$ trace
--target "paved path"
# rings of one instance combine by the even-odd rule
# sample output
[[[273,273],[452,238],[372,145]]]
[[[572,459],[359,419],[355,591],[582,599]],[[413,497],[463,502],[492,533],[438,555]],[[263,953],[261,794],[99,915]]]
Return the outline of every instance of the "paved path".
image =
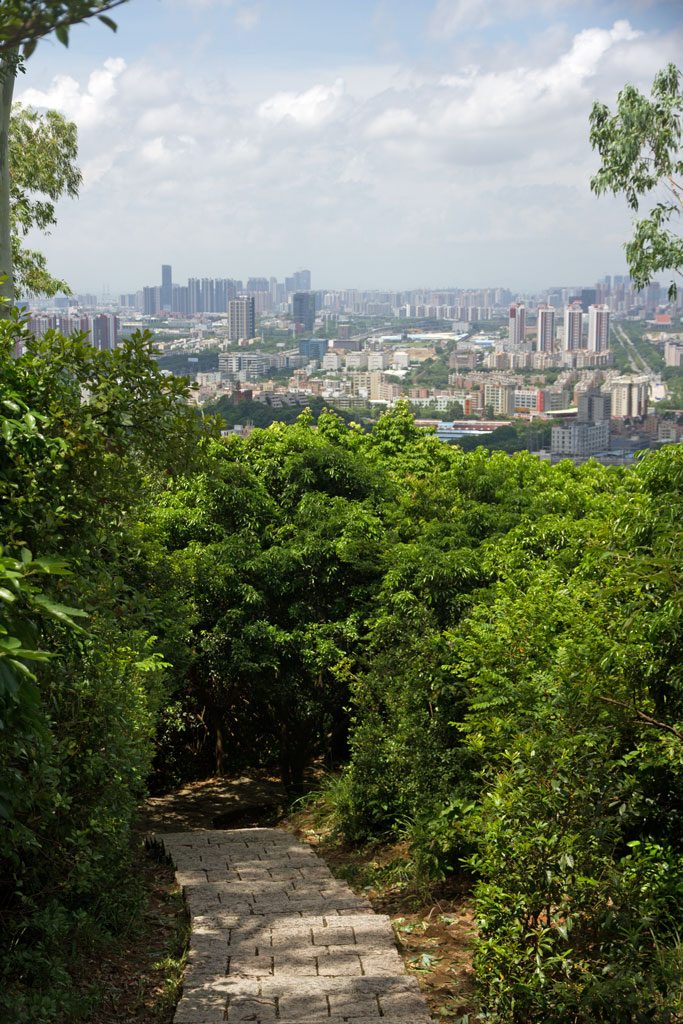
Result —
[[[395,947],[389,917],[374,914],[367,900],[353,894],[345,884],[334,879],[324,862],[307,846],[280,829],[256,828],[224,831],[212,830],[158,835],[157,839],[171,856],[191,914],[192,928],[189,958],[174,1024],[211,1024],[240,1022],[298,1024],[409,1024],[428,1024],[431,1019],[414,978],[407,976]]]

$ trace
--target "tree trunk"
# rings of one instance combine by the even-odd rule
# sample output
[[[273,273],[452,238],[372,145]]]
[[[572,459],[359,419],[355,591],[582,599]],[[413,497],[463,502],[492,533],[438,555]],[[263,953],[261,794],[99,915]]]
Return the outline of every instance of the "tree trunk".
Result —
[[[10,304],[14,302],[14,284],[11,233],[10,214],[9,133],[9,129],[16,72],[16,55],[11,53],[0,61],[0,279],[0,296],[10,300]]]

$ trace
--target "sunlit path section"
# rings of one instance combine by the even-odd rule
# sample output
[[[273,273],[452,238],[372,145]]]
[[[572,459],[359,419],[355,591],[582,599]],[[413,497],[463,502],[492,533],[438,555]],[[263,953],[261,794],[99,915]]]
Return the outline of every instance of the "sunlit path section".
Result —
[[[212,1024],[241,1022],[299,1024],[363,1024],[380,1020],[385,1024],[427,1024],[431,1019],[414,978],[407,976],[395,947],[389,917],[373,913],[367,900],[353,894],[346,884],[334,879],[324,862],[308,847],[279,829],[258,828],[226,831],[211,830],[159,835],[158,839],[175,864],[178,881],[182,885],[192,919],[191,943],[182,996],[175,1013],[174,1024]]]

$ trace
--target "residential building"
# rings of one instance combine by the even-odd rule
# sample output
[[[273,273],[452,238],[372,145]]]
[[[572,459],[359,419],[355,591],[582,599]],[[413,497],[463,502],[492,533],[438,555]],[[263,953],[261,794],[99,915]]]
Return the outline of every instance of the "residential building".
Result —
[[[577,407],[577,422],[592,423],[609,421],[612,414],[612,404],[611,395],[600,389],[591,388],[578,394]]]
[[[609,347],[610,311],[606,305],[591,305],[588,312],[589,316],[588,329],[588,349],[590,352],[599,353],[607,351]]]
[[[515,386],[513,383],[509,384],[493,383],[484,383],[484,404],[485,408],[491,407],[494,416],[501,415],[509,415],[514,411],[515,403]]]
[[[381,350],[382,351],[369,352],[367,366],[370,371],[377,370],[386,370],[391,364],[391,353],[386,350]]]
[[[612,417],[617,419],[626,418],[635,418],[647,415],[649,388],[649,378],[645,375],[623,375],[610,379],[603,387],[603,391],[608,392],[611,398]]]
[[[582,347],[583,315],[583,311],[580,304],[576,303],[565,307],[564,318],[564,330],[563,347],[566,352],[574,352]]]
[[[553,351],[555,339],[555,308],[549,305],[538,307],[537,334],[536,350],[539,352],[549,353]]]
[[[526,329],[526,312],[524,304],[512,304],[509,309],[509,330],[508,334],[509,342],[512,348],[517,348],[525,343]]]
[[[610,427],[608,421],[597,423],[587,423],[575,421],[565,423],[552,427],[551,434],[551,454],[555,455],[578,456],[586,457],[604,451],[609,448],[610,438]]]
[[[159,312],[160,304],[160,293],[161,289],[158,287],[151,287],[147,286],[143,288],[143,313],[147,316],[154,316]]]
[[[255,337],[256,330],[255,313],[255,301],[253,297],[243,297],[230,300],[228,311],[228,337],[230,341],[246,340]]]
[[[349,351],[346,355],[346,368],[349,370],[366,370],[369,366],[369,355],[367,351]]]
[[[102,313],[88,318],[88,328],[90,335],[90,339],[93,347],[101,351],[109,351],[116,348],[119,340],[119,319],[115,315]]]
[[[322,368],[328,371],[339,372],[342,368],[343,363],[341,354],[333,349],[329,349],[322,358]]]
[[[665,363],[667,367],[683,367],[683,342],[671,340],[666,342],[664,348],[664,353]]]

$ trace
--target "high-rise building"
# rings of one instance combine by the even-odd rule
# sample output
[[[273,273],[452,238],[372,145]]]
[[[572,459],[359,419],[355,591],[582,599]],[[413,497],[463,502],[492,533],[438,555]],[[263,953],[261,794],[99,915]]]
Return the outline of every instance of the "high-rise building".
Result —
[[[172,298],[171,307],[173,312],[184,314],[188,314],[188,290],[187,286],[182,286],[174,284],[172,287]]]
[[[581,290],[580,299],[583,313],[588,313],[590,306],[596,303],[597,299],[597,288],[585,288]]]
[[[555,333],[555,308],[549,305],[539,306],[538,312],[537,329],[537,351],[549,353],[553,351],[554,347]]]
[[[611,395],[598,389],[591,389],[580,394],[577,405],[577,422],[586,423],[597,423],[609,421],[611,414]]]
[[[506,415],[511,414],[514,410],[515,388],[515,384],[484,383],[484,401],[485,407],[491,406],[492,411],[494,415]]]
[[[576,302],[565,308],[564,317],[564,339],[563,343],[565,351],[576,351],[582,347],[583,312],[580,304]]]
[[[160,309],[169,312],[172,308],[172,269],[171,265],[161,265],[161,272]]]
[[[255,301],[253,297],[241,297],[230,300],[228,312],[228,336],[230,341],[236,341],[254,338],[256,332],[255,313]]]
[[[293,318],[295,325],[301,325],[305,331],[309,332],[313,330],[315,321],[315,296],[309,292],[294,292],[292,299],[292,308]]]
[[[204,311],[203,299],[201,281],[198,279],[189,278],[188,283],[188,306],[187,313],[192,314],[199,313]]]
[[[310,360],[321,361],[327,352],[328,346],[328,339],[316,338],[300,340],[298,348],[299,354]]]
[[[606,351],[609,347],[610,311],[606,305],[590,305],[589,310],[588,339],[588,350],[597,353]]]
[[[108,351],[113,350],[117,346],[119,338],[119,319],[115,315],[102,313],[88,318],[88,328],[90,335],[90,341],[94,348],[101,351]]]
[[[623,375],[610,380],[605,386],[605,390],[610,392],[612,415],[616,419],[646,416],[648,411],[649,379],[646,375],[635,376]]]
[[[149,316],[154,316],[159,312],[160,298],[160,287],[143,287],[143,314]]]
[[[525,342],[526,328],[526,313],[525,306],[521,304],[512,304],[509,310],[509,339],[510,345],[514,348],[521,346]]]
[[[201,283],[202,295],[202,310],[205,312],[215,312],[215,298],[214,279],[204,278]]]

